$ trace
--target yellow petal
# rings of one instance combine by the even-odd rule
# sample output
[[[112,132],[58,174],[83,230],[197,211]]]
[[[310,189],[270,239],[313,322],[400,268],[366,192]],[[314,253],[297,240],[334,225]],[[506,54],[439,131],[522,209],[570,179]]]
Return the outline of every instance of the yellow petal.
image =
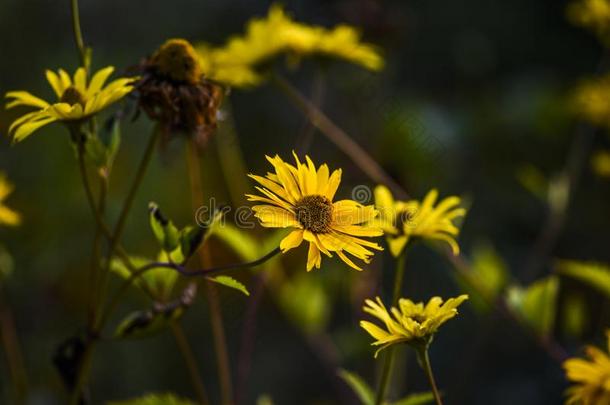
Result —
[[[83,67],[79,67],[76,71],[74,75],[74,79],[73,84],[77,91],[78,90],[83,95],[87,94],[86,83],[86,71]]]
[[[298,229],[293,231],[283,239],[280,243],[280,248],[283,253],[293,248],[299,247],[303,240],[303,230]]]
[[[115,67],[109,66],[96,72],[92,78],[90,82],[89,86],[87,90],[87,96],[92,97],[101,90],[108,77],[113,73]]]
[[[9,109],[19,105],[32,106],[32,107],[45,108],[49,106],[49,103],[35,96],[28,92],[24,91],[13,91],[6,93],[6,98],[14,98],[14,100],[6,104],[6,108]]]
[[[320,268],[321,261],[321,257],[320,252],[316,245],[314,243],[310,243],[309,246],[308,256],[307,261],[307,271],[308,271],[312,270],[315,265],[316,268]]]
[[[56,73],[50,70],[46,70],[45,72],[47,80],[55,93],[58,99],[61,98],[65,90],[59,77]]]
[[[18,127],[15,132],[13,138],[15,142],[19,142],[26,138],[32,133],[41,127],[57,120],[55,117],[47,117],[35,121],[27,122]]]
[[[20,224],[21,220],[20,215],[16,212],[0,204],[0,224],[12,226],[16,226]]]

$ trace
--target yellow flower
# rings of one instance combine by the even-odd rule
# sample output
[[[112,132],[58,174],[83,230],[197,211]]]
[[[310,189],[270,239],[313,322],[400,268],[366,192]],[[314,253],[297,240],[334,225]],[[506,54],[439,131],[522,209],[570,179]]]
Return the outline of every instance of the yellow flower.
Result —
[[[346,60],[374,71],[380,70],[383,66],[383,60],[375,46],[361,42],[359,31],[352,26],[340,25],[332,29],[298,23],[285,13],[282,7],[276,4],[271,7],[266,18],[256,18],[249,21],[244,35],[230,38],[222,48],[213,48],[204,44],[198,46],[204,72],[208,78],[233,86],[242,87],[257,85],[265,79],[256,69],[281,54],[297,59],[306,56],[323,55]]]
[[[610,0],[580,0],[569,5],[567,9],[568,18],[576,25],[588,28],[594,31],[599,35],[603,36],[608,33],[608,29],[610,28]]]
[[[599,78],[591,79],[585,81],[578,86],[574,93],[572,102],[573,108],[577,114],[593,124],[606,127],[610,127],[610,75],[606,75]]]
[[[568,399],[565,404],[572,405],[585,405],[610,404],[610,358],[608,354],[597,348],[592,346],[586,346],[586,354],[589,359],[573,358],[569,359],[563,363],[567,378],[575,384],[567,390]],[[607,349],[610,353],[610,329],[606,332],[608,343]]]
[[[16,212],[9,208],[4,205],[3,202],[13,191],[13,185],[9,183],[4,174],[0,172],[0,225],[4,225],[13,226],[19,225],[21,221],[20,215]]]
[[[392,307],[389,312],[379,297],[375,301],[367,299],[363,308],[365,312],[377,318],[384,323],[384,328],[367,321],[361,321],[360,326],[366,330],[376,341],[372,345],[381,347],[376,351],[375,356],[382,350],[394,344],[401,343],[408,343],[416,346],[429,344],[432,337],[441,325],[458,314],[457,307],[463,302],[468,299],[468,295],[461,295],[455,298],[450,298],[445,302],[439,297],[432,297],[426,305],[421,302],[417,303],[405,298],[399,299],[398,308]]]
[[[601,177],[610,178],[610,151],[603,150],[595,152],[591,159],[591,165],[594,172]]]
[[[283,253],[299,246],[304,240],[309,243],[307,266],[308,271],[315,267],[320,269],[322,253],[332,258],[331,252],[335,253],[346,263],[354,269],[361,270],[345,253],[350,254],[366,263],[370,263],[370,257],[374,254],[370,249],[383,250],[378,244],[365,240],[359,237],[375,237],[383,234],[381,229],[366,224],[376,217],[378,213],[374,206],[364,206],[352,200],[343,200],[332,202],[341,180],[341,169],[335,170],[331,174],[327,165],[323,163],[317,170],[311,159],[306,155],[306,163],[301,163],[295,153],[296,166],[286,163],[277,154],[274,158],[267,156],[267,160],[273,165],[275,172],[264,176],[248,175],[262,186],[255,187],[263,196],[247,195],[249,200],[265,203],[252,208],[263,227],[282,228],[295,228],[280,242],[280,248]]]
[[[56,73],[49,70],[46,71],[46,78],[57,97],[58,101],[54,103],[50,103],[35,96],[25,91],[13,91],[6,93],[6,99],[13,99],[5,105],[7,109],[22,105],[36,108],[37,110],[24,115],[13,122],[9,129],[9,133],[13,136],[15,143],[22,140],[41,127],[56,121],[65,122],[76,122],[83,120],[104,109],[122,98],[133,89],[131,85],[133,78],[122,78],[114,81],[104,87],[105,82],[115,69],[111,65],[96,72],[88,83],[85,68],[78,68],[72,79],[62,68]]]
[[[415,237],[446,241],[450,246],[454,255],[459,254],[459,246],[455,239],[459,233],[459,229],[451,222],[456,218],[465,216],[466,212],[464,208],[458,207],[461,201],[459,197],[453,196],[444,199],[435,206],[439,193],[434,189],[429,191],[422,202],[416,200],[402,201],[396,201],[387,187],[380,185],[375,188],[375,197],[376,205],[380,213],[379,218],[373,221],[374,225],[380,226],[385,231],[391,254],[395,256],[399,256],[409,241]]]

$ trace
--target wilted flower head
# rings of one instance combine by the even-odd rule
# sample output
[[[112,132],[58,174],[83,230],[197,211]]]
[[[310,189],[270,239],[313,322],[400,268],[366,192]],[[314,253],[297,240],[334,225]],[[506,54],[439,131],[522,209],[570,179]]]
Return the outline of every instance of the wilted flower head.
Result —
[[[315,55],[341,59],[360,65],[367,69],[377,71],[383,67],[383,60],[378,51],[373,45],[361,42],[360,34],[356,28],[346,25],[339,25],[331,29],[299,23],[286,14],[281,6],[276,4],[271,7],[266,18],[254,18],[248,24],[244,35],[231,37],[223,47],[214,48],[204,44],[198,46],[204,72],[213,79],[226,84],[239,87],[259,84],[264,78],[257,69],[274,58],[283,55],[288,56],[293,63],[300,58]]]
[[[610,358],[608,354],[610,351],[610,330],[607,330],[607,353],[593,346],[588,346],[585,348],[587,359],[575,358],[568,359],[563,364],[567,377],[574,385],[567,390],[568,399],[565,404],[572,405],[585,405],[610,404]]]
[[[592,30],[604,40],[609,40],[608,35],[610,27],[610,0],[579,0],[571,3],[567,9],[568,18],[575,24]]]
[[[12,193],[13,189],[13,185],[9,182],[4,174],[0,172],[0,225],[4,225],[13,226],[19,225],[21,221],[20,215],[18,213],[4,205],[4,200]]]
[[[573,107],[576,113],[591,123],[608,128],[610,128],[610,75],[606,75],[599,78],[591,79],[582,82],[576,89],[573,96]]]
[[[221,102],[223,93],[222,88],[206,79],[203,74],[199,57],[189,42],[183,39],[170,39],[160,46],[153,55],[142,62],[140,66],[142,77],[136,86],[139,94],[139,106],[153,120],[159,122],[166,136],[173,133],[180,132],[195,136],[199,144],[204,144],[216,127],[217,121],[217,112]]]
[[[381,215],[372,223],[381,227],[386,234],[391,253],[395,256],[399,256],[407,244],[412,238],[417,237],[434,240],[441,240],[447,242],[450,246],[454,255],[459,254],[459,246],[455,239],[460,232],[453,222],[456,218],[462,217],[467,213],[464,208],[458,207],[461,201],[459,197],[455,196],[448,197],[442,200],[435,206],[439,193],[434,189],[430,191],[421,202],[416,200],[402,201],[395,200],[388,188],[381,185],[375,188],[375,197],[376,205]]]
[[[380,228],[365,224],[376,217],[378,213],[374,206],[364,206],[352,200],[333,201],[341,179],[341,169],[335,170],[331,174],[327,165],[323,163],[318,169],[307,155],[305,163],[301,163],[298,157],[294,154],[296,166],[286,163],[278,156],[266,158],[274,167],[274,173],[269,173],[265,176],[249,175],[261,185],[256,188],[263,196],[247,194],[249,201],[257,201],[265,204],[252,207],[256,216],[264,227],[295,229],[280,242],[282,253],[297,247],[304,241],[309,242],[307,265],[308,272],[314,267],[321,268],[321,252],[331,258],[334,252],[347,264],[357,270],[363,270],[345,255],[350,254],[366,263],[370,263],[370,257],[375,253],[369,249],[383,250],[378,244],[359,237],[375,237],[383,234]]]
[[[62,68],[56,73],[47,69],[46,77],[57,97],[58,101],[54,103],[50,103],[35,96],[25,91],[13,91],[6,93],[6,98],[11,100],[6,104],[7,109],[22,105],[35,108],[37,110],[24,115],[13,122],[9,129],[9,133],[13,136],[13,140],[17,142],[22,140],[41,127],[56,121],[71,123],[76,123],[85,120],[121,99],[133,89],[134,78],[124,78],[118,79],[105,86],[105,82],[115,69],[110,66],[96,72],[89,82],[85,68],[78,68],[72,79]]]
[[[406,343],[416,346],[425,346],[429,344],[433,336],[441,325],[458,314],[457,307],[463,302],[468,299],[468,295],[461,295],[455,298],[450,298],[445,302],[439,297],[434,297],[425,305],[421,302],[417,303],[405,298],[399,299],[398,308],[392,307],[389,312],[379,297],[374,301],[369,299],[365,301],[364,311],[382,321],[384,328],[380,327],[373,323],[366,321],[361,321],[359,325],[377,340],[372,345],[381,347],[376,351],[375,356],[382,350],[394,344],[401,343]]]

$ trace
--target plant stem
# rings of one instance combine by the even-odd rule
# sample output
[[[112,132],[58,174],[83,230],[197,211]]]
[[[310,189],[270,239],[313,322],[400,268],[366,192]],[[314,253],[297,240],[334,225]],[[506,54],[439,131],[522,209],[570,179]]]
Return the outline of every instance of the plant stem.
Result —
[[[76,382],[71,394],[69,404],[72,405],[79,405],[80,401],[81,394],[85,385],[91,368],[94,349],[96,344],[96,340],[90,339],[85,343],[85,349],[83,353],[82,357],[78,365],[77,364],[78,369]]]
[[[205,284],[207,292],[206,296],[210,310],[210,318],[213,335],[215,351],[217,359],[217,366],[220,383],[222,404],[229,405],[233,403],[233,398],[230,365],[221,309],[219,299],[217,293],[215,284],[206,280]],[[193,210],[196,210],[204,204],[202,184],[200,173],[201,170],[199,154],[196,143],[190,138],[187,147],[187,161],[190,183]],[[205,268],[210,267],[210,252],[207,244],[205,242],[198,252],[201,265]]]
[[[437,387],[429,358],[428,350],[427,346],[417,349],[419,358],[420,359],[420,363],[425,372],[430,384],[433,394],[435,400],[437,405],[442,405],[441,398]]]
[[[71,2],[72,23],[74,38],[78,53],[80,58],[81,66],[88,70],[87,51],[84,42],[81,29],[80,22],[79,8],[78,4],[78,0],[70,0]]]
[[[103,232],[100,225],[100,222],[96,220],[95,223],[96,227],[94,236],[89,280],[90,302],[88,314],[88,322],[89,328],[93,328],[95,321],[95,304],[97,301],[97,288],[99,281],[100,261]],[[105,210],[107,191],[107,179],[100,176],[100,188],[97,207],[95,215],[102,218]]]
[[[329,118],[287,81],[279,75],[274,75],[273,78],[276,85],[293,105],[300,110],[311,122],[315,126],[332,142],[336,145],[345,153],[374,181],[381,184],[385,184],[400,198],[408,198],[408,196],[402,187],[359,145],[344,131],[332,122]]]
[[[193,387],[195,390],[201,404],[206,405],[209,403],[203,382],[203,380],[197,364],[194,359],[194,354],[190,345],[184,333],[182,326],[178,321],[171,322],[171,328],[175,338],[178,347],[182,354],[189,372]]]
[[[155,146],[160,134],[160,131],[156,126],[149,138],[143,157],[142,157],[133,182],[128,192],[128,194],[124,202],[116,225],[113,232],[110,237],[108,255],[106,263],[101,275],[100,282],[100,291],[96,307],[97,311],[96,319],[99,319],[99,312],[102,309],[108,282],[108,275],[110,268],[112,257],[117,249],[136,195],[148,168],[155,149]],[[96,330],[100,330],[102,325],[96,324]]]
[[[388,386],[391,378],[391,374],[394,362],[395,347],[391,347],[386,350],[382,366],[382,372],[375,399],[375,405],[379,405],[383,403]],[[396,265],[392,299],[392,306],[396,306],[399,299],[404,277],[406,258],[406,253],[404,250],[396,260]]]
[[[0,342],[5,351],[5,355],[8,366],[10,378],[14,392],[14,396],[15,404],[22,405],[26,403],[28,387],[27,376],[22,354],[12,312],[7,301],[4,300],[2,286],[0,282]]]

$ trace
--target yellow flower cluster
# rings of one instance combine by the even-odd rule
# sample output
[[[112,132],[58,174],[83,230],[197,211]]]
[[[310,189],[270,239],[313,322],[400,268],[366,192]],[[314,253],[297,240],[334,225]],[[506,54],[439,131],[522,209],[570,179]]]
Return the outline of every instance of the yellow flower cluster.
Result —
[[[458,207],[461,202],[460,197],[454,196],[448,197],[442,200],[435,206],[439,193],[434,189],[428,192],[423,201],[412,200],[406,201],[396,201],[386,186],[378,186],[375,190],[375,197],[376,205],[380,213],[379,218],[372,222],[383,229],[386,234],[390,251],[395,256],[399,256],[407,244],[412,238],[417,237],[434,240],[441,240],[447,242],[450,246],[454,255],[459,254],[460,249],[455,238],[459,235],[459,230],[452,222],[457,218],[462,217],[467,213],[464,208]]]
[[[256,69],[263,64],[280,55],[285,55],[297,60],[301,57],[316,55],[322,55],[341,59],[360,65],[369,70],[377,71],[383,67],[383,60],[378,51],[373,45],[361,42],[360,35],[356,28],[346,25],[339,25],[331,29],[299,23],[286,14],[282,7],[276,4],[271,7],[266,18],[255,18],[249,22],[244,35],[231,37],[223,47],[216,48],[201,43],[197,48],[201,56],[201,64],[207,77],[225,84],[238,87],[254,86],[262,82],[264,78]]]
[[[575,112],[583,118],[592,123],[603,127],[610,128],[610,74],[594,79],[590,79],[583,82],[577,87],[574,93],[572,102]]]
[[[0,173],[0,225],[4,225],[13,226],[19,225],[21,221],[20,215],[16,212],[4,205],[3,201],[12,193],[13,189],[13,185],[8,181],[3,173]]]
[[[307,155],[303,164],[294,153],[296,166],[286,163],[278,156],[267,158],[274,168],[275,173],[269,173],[265,177],[250,175],[260,186],[255,187],[262,195],[247,195],[249,200],[264,203],[253,207],[256,216],[264,227],[281,228],[294,228],[281,242],[280,247],[283,253],[299,246],[305,241],[309,243],[307,266],[308,271],[314,267],[321,268],[321,253],[331,258],[333,253],[355,270],[363,270],[346,256],[346,252],[368,264],[375,250],[383,250],[379,245],[361,238],[379,236],[383,234],[382,230],[368,224],[379,214],[373,206],[364,206],[352,200],[333,201],[341,180],[341,169],[335,170],[331,173],[327,165],[323,163],[318,169]]]
[[[573,358],[569,359],[563,363],[567,378],[575,384],[567,390],[568,398],[566,402],[567,405],[587,405],[610,404],[610,358],[608,354],[597,348],[592,346],[586,346],[586,353],[588,359]],[[610,353],[610,330],[606,330],[608,350]]]
[[[461,295],[455,298],[450,298],[445,302],[439,297],[434,297],[425,305],[421,302],[417,303],[405,298],[399,299],[398,308],[392,307],[389,312],[379,297],[374,301],[367,298],[363,310],[383,322],[385,329],[367,321],[361,321],[360,326],[366,330],[376,341],[372,345],[381,347],[376,351],[375,356],[382,350],[394,344],[401,343],[407,343],[418,346],[429,344],[431,338],[441,325],[458,314],[457,307],[463,302],[468,299],[468,295]]]
[[[593,31],[604,39],[607,34],[610,27],[610,0],[580,0],[569,5],[567,9],[568,18],[576,25],[591,29]]]
[[[6,93],[6,98],[11,100],[6,104],[7,109],[22,105],[36,108],[36,110],[22,116],[13,122],[9,129],[14,141],[19,142],[41,127],[56,121],[65,122],[77,122],[88,118],[121,99],[133,89],[133,78],[124,78],[118,79],[105,86],[105,82],[115,69],[111,65],[96,72],[89,82],[84,68],[78,68],[72,78],[62,68],[56,73],[47,69],[46,77],[58,100],[54,103],[50,103],[25,91],[13,91]]]

